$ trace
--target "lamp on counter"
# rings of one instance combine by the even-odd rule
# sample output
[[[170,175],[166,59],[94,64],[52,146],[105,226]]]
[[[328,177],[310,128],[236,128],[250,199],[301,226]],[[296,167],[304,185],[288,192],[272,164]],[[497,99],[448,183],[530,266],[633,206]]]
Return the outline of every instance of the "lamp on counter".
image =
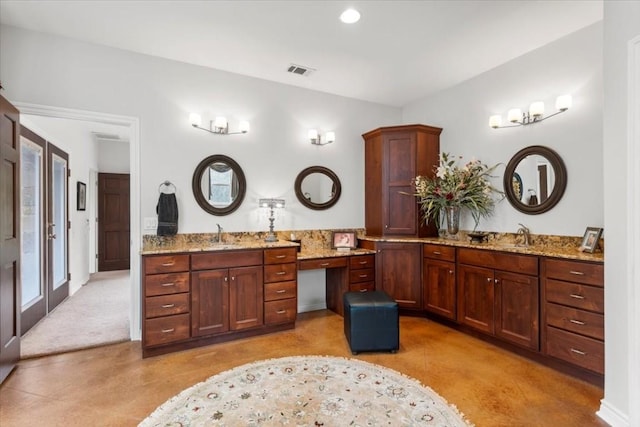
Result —
[[[269,219],[270,223],[269,228],[269,233],[265,239],[265,242],[277,242],[278,240],[274,232],[274,208],[284,208],[285,204],[285,199],[265,198],[259,200],[259,206],[271,209]]]
[[[325,134],[324,143],[321,136],[316,129],[310,129],[308,132],[308,138],[313,145],[320,145],[320,146],[329,144],[335,142],[335,132],[331,131],[327,131]]]
[[[227,118],[219,116],[214,119],[216,120],[210,120],[209,128],[201,127],[202,120],[200,115],[195,113],[191,113],[189,117],[189,121],[191,125],[195,128],[199,129],[215,134],[225,135],[238,134],[243,134],[249,132],[249,122],[245,121],[241,121],[239,124],[239,131],[233,132],[229,132],[228,123]]]
[[[548,116],[544,117],[544,112],[545,108],[543,102],[533,102],[530,106],[528,112],[523,113],[520,108],[513,108],[508,111],[507,118],[511,124],[509,125],[502,126],[502,117],[499,115],[494,115],[490,117],[489,122],[490,127],[495,129],[502,128],[522,126],[540,122],[554,116],[566,111],[572,106],[572,99],[571,95],[561,95],[556,100],[556,112]]]

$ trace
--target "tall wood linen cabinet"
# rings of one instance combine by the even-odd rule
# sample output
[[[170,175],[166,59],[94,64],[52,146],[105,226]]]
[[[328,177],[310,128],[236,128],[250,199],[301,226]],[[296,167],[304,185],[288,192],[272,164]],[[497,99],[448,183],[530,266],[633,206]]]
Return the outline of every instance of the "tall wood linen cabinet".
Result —
[[[414,124],[378,128],[363,134],[365,145],[365,225],[367,236],[401,236],[424,237],[437,235],[437,229],[433,226],[427,227],[422,221],[416,198],[410,195],[415,191],[413,183],[417,175],[433,177],[439,158],[439,136],[443,129],[424,125]]]

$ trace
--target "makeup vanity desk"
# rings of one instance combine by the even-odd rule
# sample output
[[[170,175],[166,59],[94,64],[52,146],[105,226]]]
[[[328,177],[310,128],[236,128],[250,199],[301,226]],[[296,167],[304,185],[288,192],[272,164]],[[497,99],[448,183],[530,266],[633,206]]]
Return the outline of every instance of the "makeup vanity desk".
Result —
[[[350,291],[363,292],[375,290],[375,251],[371,250],[358,248],[350,251],[326,250],[301,251],[297,254],[298,271],[305,270],[326,269],[326,300],[327,308],[343,316],[343,306],[342,297],[344,293]]]

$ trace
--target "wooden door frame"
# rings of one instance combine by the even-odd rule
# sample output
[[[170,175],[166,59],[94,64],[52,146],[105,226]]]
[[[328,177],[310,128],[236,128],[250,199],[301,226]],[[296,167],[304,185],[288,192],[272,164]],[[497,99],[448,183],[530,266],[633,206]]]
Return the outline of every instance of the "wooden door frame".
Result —
[[[141,324],[141,287],[140,283],[141,261],[139,254],[142,244],[140,206],[140,119],[136,117],[88,111],[20,102],[15,102],[14,105],[20,110],[21,114],[89,121],[124,126],[130,128],[130,138],[129,142],[130,148],[130,209],[131,221],[130,225],[131,241],[131,258],[130,275],[131,285],[130,334],[131,339],[140,341],[142,333]]]

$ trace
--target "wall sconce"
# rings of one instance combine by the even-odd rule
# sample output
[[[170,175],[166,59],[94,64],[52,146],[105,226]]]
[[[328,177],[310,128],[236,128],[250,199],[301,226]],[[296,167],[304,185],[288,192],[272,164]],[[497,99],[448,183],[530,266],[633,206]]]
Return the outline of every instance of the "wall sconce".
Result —
[[[326,145],[331,143],[335,141],[335,132],[329,131],[325,133],[325,141],[323,142],[321,137],[316,129],[310,129],[308,132],[308,137],[310,141],[314,145]]]
[[[243,134],[249,132],[249,122],[245,121],[241,121],[239,124],[240,130],[235,132],[229,132],[227,119],[224,117],[216,117],[215,120],[210,120],[209,128],[201,127],[201,116],[195,113],[191,113],[189,117],[189,121],[191,125],[195,128],[199,129],[215,134],[227,135],[236,134]]]
[[[269,233],[265,239],[265,242],[277,242],[278,240],[274,232],[274,208],[284,208],[285,204],[285,199],[265,198],[259,200],[259,207],[265,207],[270,209],[270,215],[269,219],[270,223],[269,228]]]
[[[568,110],[572,105],[572,99],[571,95],[561,95],[556,100],[556,112],[548,116],[544,117],[544,102],[533,102],[530,106],[528,112],[524,113],[519,108],[510,109],[507,115],[508,121],[513,124],[502,126],[502,117],[499,115],[494,115],[490,117],[489,122],[490,127],[495,129],[502,128],[522,126],[540,122]]]

